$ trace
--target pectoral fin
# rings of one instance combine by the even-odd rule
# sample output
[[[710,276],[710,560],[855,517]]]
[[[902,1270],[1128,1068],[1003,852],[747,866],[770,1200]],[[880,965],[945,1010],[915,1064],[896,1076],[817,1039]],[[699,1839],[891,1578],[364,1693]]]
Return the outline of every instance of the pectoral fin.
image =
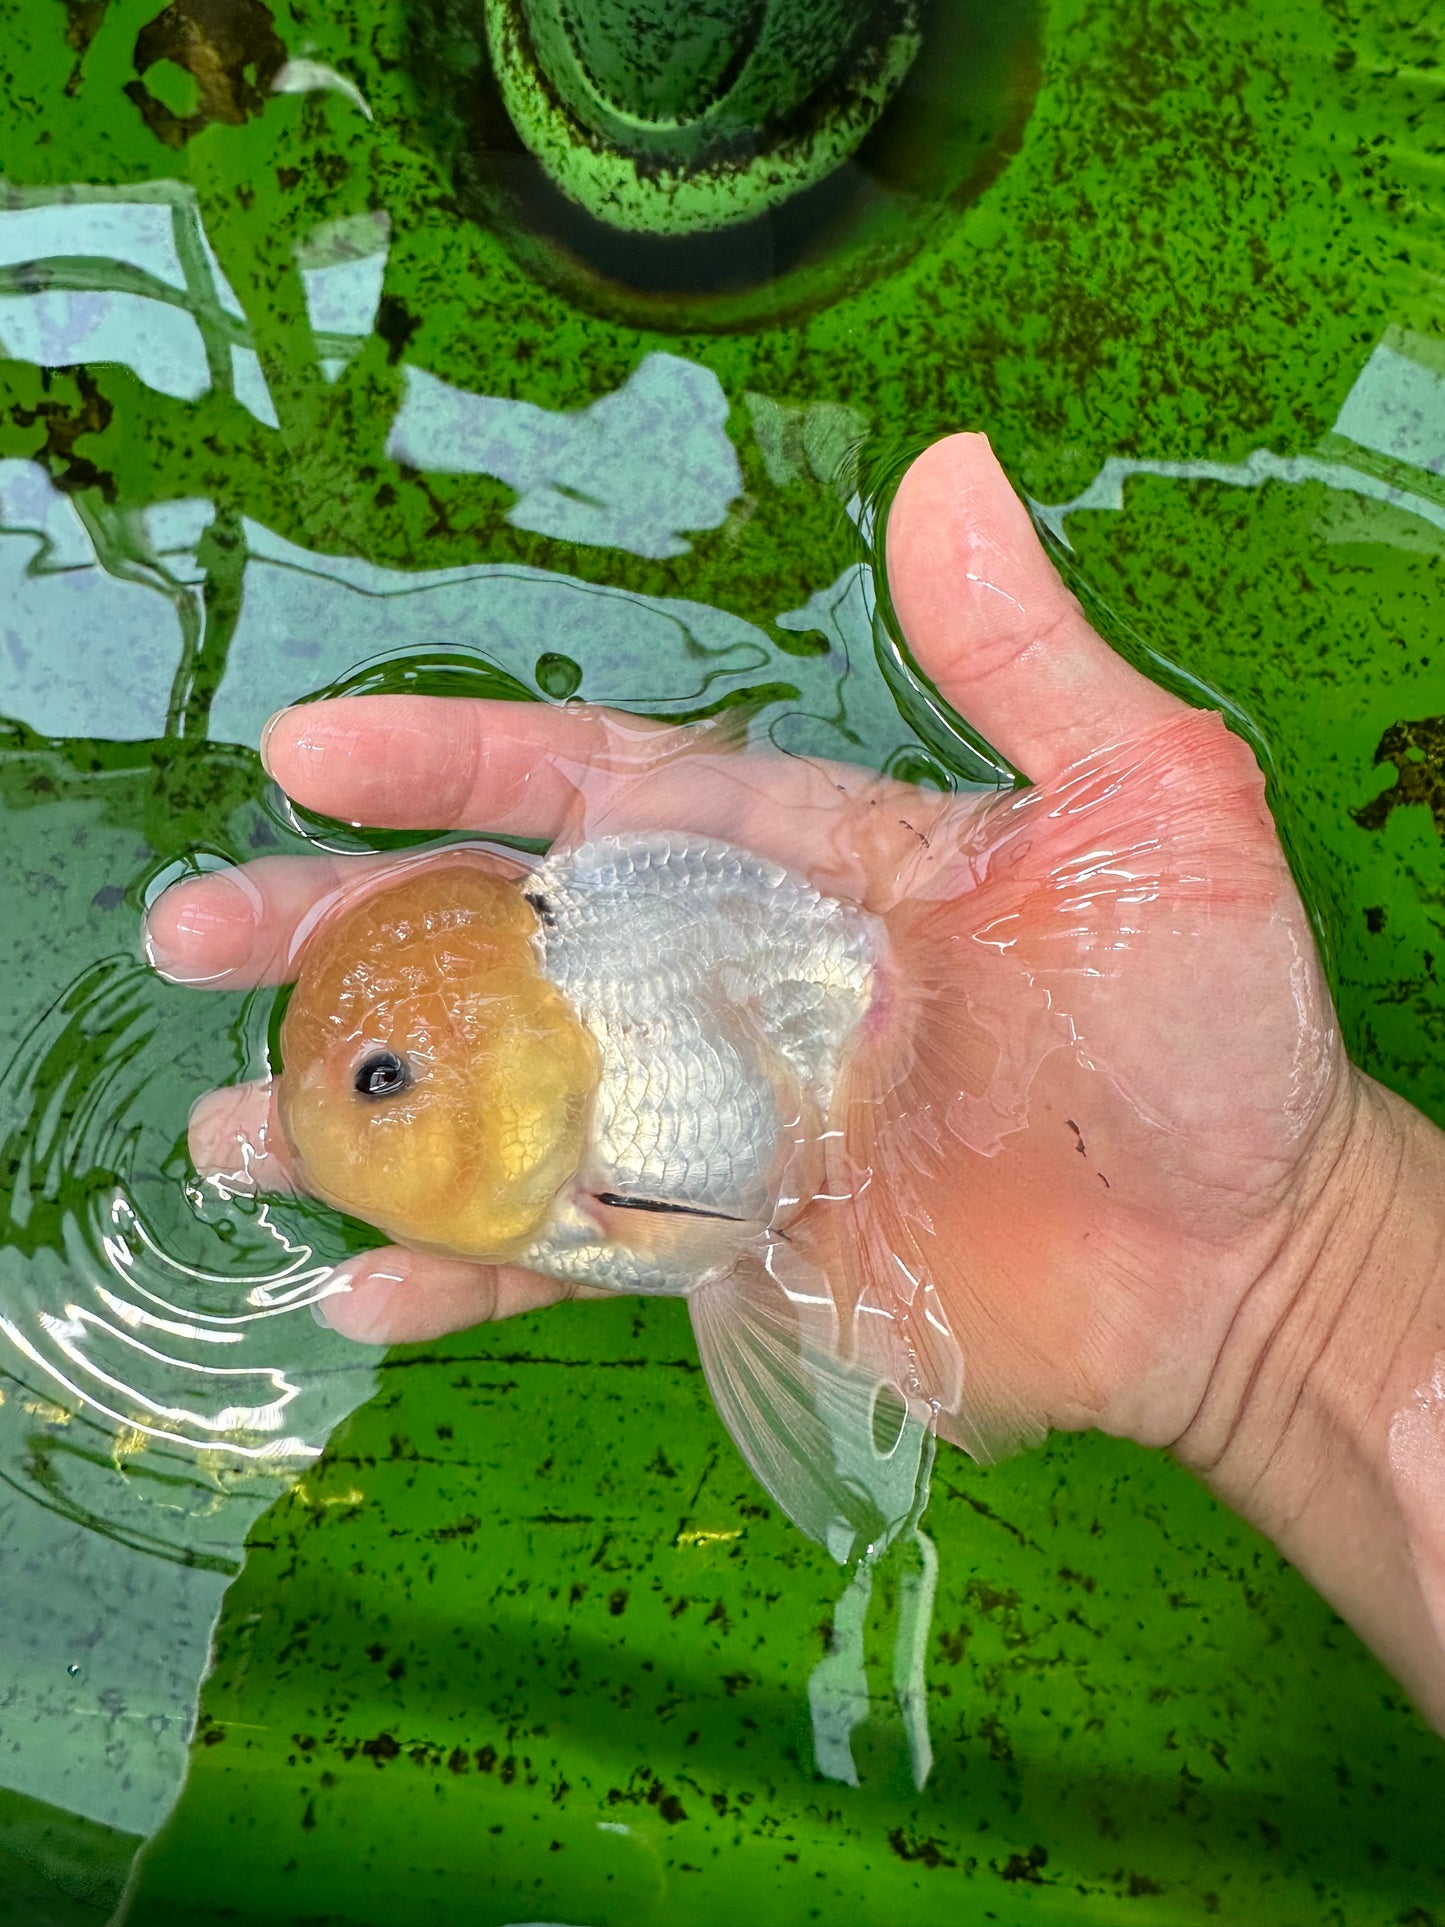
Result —
[[[880,1552],[921,1511],[932,1454],[932,1413],[916,1401],[910,1405],[875,1375],[839,1357],[831,1345],[836,1322],[827,1279],[821,1271],[791,1256],[785,1286],[766,1262],[751,1254],[724,1277],[698,1288],[688,1300],[707,1381],[721,1416],[756,1477],[790,1519],[842,1563],[859,1551]]]

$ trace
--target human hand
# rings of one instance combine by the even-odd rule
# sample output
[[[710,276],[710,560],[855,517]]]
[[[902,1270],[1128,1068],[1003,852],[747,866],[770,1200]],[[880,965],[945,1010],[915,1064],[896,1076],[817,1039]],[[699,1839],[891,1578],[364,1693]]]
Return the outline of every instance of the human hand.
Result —
[[[336,817],[388,826],[552,836],[573,824],[689,828],[754,848],[914,929],[918,1043],[885,1132],[860,1152],[876,1179],[845,1244],[879,1266],[898,1250],[933,1280],[966,1360],[966,1415],[955,1435],[981,1452],[1053,1425],[1096,1425],[1167,1443],[1187,1428],[1238,1306],[1327,1202],[1327,1179],[1348,1129],[1352,1087],[1302,909],[1279,849],[1252,754],[1209,713],[1193,711],[1127,667],[1094,633],[1064,588],[981,437],[957,436],[928,451],[905,477],[888,523],[887,554],[896,610],[924,673],[1036,786],[1018,795],[940,798],[848,768],[767,754],[719,753],[651,725],[587,710],[391,697],[329,701],[282,712],[264,744],[268,769],[299,804]],[[285,856],[178,884],[152,908],[147,938],[158,966],[183,981],[237,988],[288,976],[299,930],[368,860]],[[339,1331],[376,1342],[424,1338],[569,1295],[557,1280],[391,1247],[354,1262],[325,1310]],[[292,1184],[272,1083],[213,1093],[195,1110],[190,1137],[197,1168],[273,1190]],[[888,1207],[923,1196],[922,1213]]]
[[[855,1295],[900,1259],[931,1280],[964,1356],[964,1398],[944,1432],[982,1455],[1053,1426],[1102,1428],[1175,1451],[1274,1537],[1445,1725],[1445,1368],[1445,1164],[1445,1137],[1347,1064],[1305,916],[1275,835],[1253,754],[1210,713],[1191,710],[1115,657],[1063,587],[982,437],[956,436],[929,449],[906,474],[887,522],[887,559],[895,609],[920,666],[950,702],[1034,782],[1025,793],[942,798],[848,768],[769,754],[717,753],[706,739],[591,710],[408,698],[349,698],[282,711],[262,749],[270,773],[302,806],[353,822],[550,837],[583,828],[670,827],[720,836],[806,871],[819,887],[886,913],[913,1047],[883,1064],[863,1045],[852,1063],[848,1156],[870,1181],[829,1209]],[[234,988],[287,980],[298,936],[329,896],[366,874],[367,859],[285,856],[177,884],[152,909],[147,940],[156,965],[179,980]],[[422,1339],[569,1296],[557,1280],[391,1247],[348,1264],[326,1314],[338,1331],[376,1343]],[[209,1093],[192,1114],[191,1149],[199,1170],[282,1190],[292,1181],[271,1085]]]

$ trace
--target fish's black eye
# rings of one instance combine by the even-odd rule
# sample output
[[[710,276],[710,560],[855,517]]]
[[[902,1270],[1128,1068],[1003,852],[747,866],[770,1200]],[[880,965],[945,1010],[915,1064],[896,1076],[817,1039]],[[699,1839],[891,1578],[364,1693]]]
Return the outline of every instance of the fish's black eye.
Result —
[[[392,1051],[384,1050],[370,1053],[357,1068],[354,1079],[354,1089],[366,1098],[382,1098],[398,1094],[409,1088],[412,1082],[412,1075],[406,1062]]]

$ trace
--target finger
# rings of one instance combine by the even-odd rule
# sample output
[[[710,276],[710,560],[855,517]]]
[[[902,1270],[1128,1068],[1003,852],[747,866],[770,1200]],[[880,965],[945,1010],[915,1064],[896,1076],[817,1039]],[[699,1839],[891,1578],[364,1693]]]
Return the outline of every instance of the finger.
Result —
[[[513,1266],[489,1266],[386,1246],[337,1268],[317,1303],[318,1315],[336,1331],[360,1341],[385,1344],[420,1340],[556,1303],[569,1297],[599,1295]],[[229,1195],[299,1191],[302,1187],[286,1153],[277,1112],[274,1078],[208,1092],[192,1110],[189,1128],[190,1155],[201,1176]]]
[[[835,824],[839,800],[888,789],[911,796],[913,792],[846,765],[768,753],[717,751],[715,733],[660,725],[605,710],[469,699],[374,696],[330,699],[282,711],[267,726],[262,749],[269,772],[299,804],[326,814],[379,827],[467,828],[548,839],[636,827],[662,827],[727,838],[780,861],[798,864]]]
[[[1008,759],[1035,781],[1047,781],[1101,747],[1151,729],[1182,713],[1185,706],[1127,665],[1094,631],[1043,550],[1026,509],[1007,481],[983,434],[958,434],[932,445],[913,463],[901,483],[887,522],[886,555],[892,602],[915,658],[946,699]]]
[[[398,857],[365,858],[321,855],[264,857],[240,866],[185,878],[167,888],[147,911],[143,931],[146,954],[153,967],[168,979],[184,985],[232,990],[282,982],[292,976],[300,932],[334,895],[398,867]]]
[[[489,1266],[388,1245],[339,1267],[316,1305],[318,1316],[334,1330],[357,1341],[378,1344],[418,1342],[558,1303],[575,1295],[601,1295],[513,1266]]]
[[[593,830],[622,827],[624,820],[675,828],[677,812],[704,813],[720,833],[806,872],[819,888],[882,908],[891,901],[908,858],[945,802],[862,771],[824,763],[808,764],[809,801],[796,800],[784,817],[770,800],[750,812],[752,774],[771,758],[730,757],[689,770],[683,792],[655,797],[645,776],[592,825]],[[303,945],[322,917],[336,904],[429,858],[428,850],[388,856],[269,856],[238,867],[185,878],[168,888],[147,913],[143,935],[149,961],[167,979],[187,986],[236,990],[293,979]],[[490,869],[525,875],[526,865],[490,848],[483,859]],[[443,847],[452,856],[468,846],[452,843]]]
[[[648,761],[649,754],[685,732],[591,708],[485,700],[400,696],[362,696],[324,700],[283,710],[271,719],[261,737],[261,754],[269,774],[303,807],[344,820],[378,827],[489,830],[546,837],[570,823],[585,772],[602,788],[604,778]]]
[[[228,1195],[253,1195],[258,1192],[296,1192],[304,1189],[287,1149],[277,1107],[277,1079],[267,1078],[209,1091],[192,1108],[188,1124],[188,1146],[191,1160],[201,1178]]]

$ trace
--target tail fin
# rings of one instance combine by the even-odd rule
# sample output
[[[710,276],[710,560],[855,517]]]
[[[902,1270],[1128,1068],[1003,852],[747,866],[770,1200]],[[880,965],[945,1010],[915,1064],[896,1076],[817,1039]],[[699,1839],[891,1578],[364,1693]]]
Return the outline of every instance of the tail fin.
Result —
[[[1104,1358],[1146,1329],[1145,1301],[1114,1290],[1097,1306],[1057,1289],[1061,1254],[1117,1248],[1126,1215],[1136,1236],[1161,1132],[1217,1128],[1226,1143],[1235,1095],[1223,1082],[1202,1110],[1193,1071],[1177,1117],[1168,1112],[1172,1049],[1183,1068],[1197,1062],[1200,1013],[1190,1002],[1200,945],[1233,944],[1242,917],[1254,932],[1292,886],[1269,825],[1254,756],[1211,712],[1189,712],[1157,731],[1086,760],[1052,785],[986,801],[905,881],[885,920],[889,941],[886,984],[840,1080],[829,1191],[848,1195],[851,1234],[840,1251],[857,1344],[890,1321],[915,1374],[901,1390],[933,1399],[941,1432],[982,1461],[1041,1437],[1058,1356]],[[1089,1103],[1118,1178],[1080,1162]],[[1278,918],[1282,957],[1299,951],[1292,922]],[[1073,1330],[1050,1329],[1055,1314],[1076,1320]]]

